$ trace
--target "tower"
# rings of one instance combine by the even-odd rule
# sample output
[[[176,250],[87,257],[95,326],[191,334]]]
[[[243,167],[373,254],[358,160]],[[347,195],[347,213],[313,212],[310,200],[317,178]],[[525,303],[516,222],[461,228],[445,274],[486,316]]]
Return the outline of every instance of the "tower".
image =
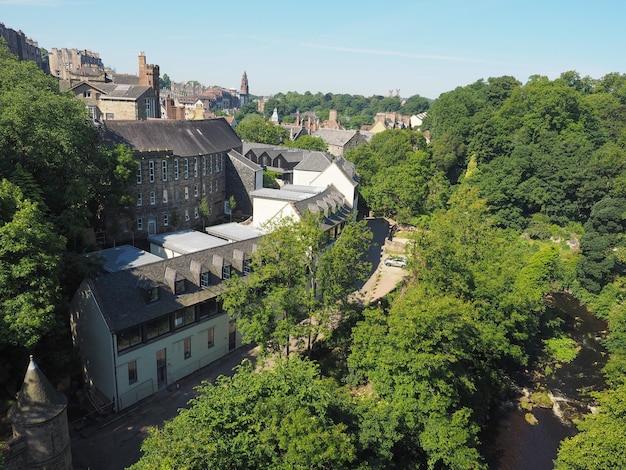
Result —
[[[244,105],[249,102],[249,88],[247,75],[245,70],[243,73],[240,90],[240,108]]]
[[[16,401],[9,411],[8,416],[13,428],[13,441],[21,440],[23,444],[21,455],[17,457],[23,463],[15,468],[67,470],[72,470],[71,445],[67,414],[67,398],[56,390],[40,370],[31,355],[29,365],[26,372],[23,384]]]
[[[138,73],[139,81],[139,85],[151,87],[154,91],[156,96],[156,117],[161,118],[160,109],[160,69],[158,65],[151,64],[147,64],[145,54],[142,50],[138,57],[138,61],[139,69]]]

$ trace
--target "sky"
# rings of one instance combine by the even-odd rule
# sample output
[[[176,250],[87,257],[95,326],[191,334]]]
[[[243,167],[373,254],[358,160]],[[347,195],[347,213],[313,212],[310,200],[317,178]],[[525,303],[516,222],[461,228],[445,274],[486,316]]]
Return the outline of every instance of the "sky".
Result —
[[[402,0],[390,3],[383,0],[319,0],[315,1],[255,0],[216,1],[212,0],[99,0],[0,0],[0,21],[7,27],[22,31],[44,49],[67,48],[85,49],[98,53],[105,65],[120,73],[138,74],[138,53],[145,52],[147,63],[159,65],[161,74],[177,82],[195,80],[203,84],[239,89],[244,70],[247,74],[251,95],[270,96],[280,92],[352,94],[365,96],[394,94],[406,98],[416,95],[432,99],[454,88],[509,74],[525,84],[533,74],[555,79],[565,71],[575,71],[582,77],[600,78],[611,72],[626,73],[626,36],[623,32],[626,4],[624,0],[525,0]]]

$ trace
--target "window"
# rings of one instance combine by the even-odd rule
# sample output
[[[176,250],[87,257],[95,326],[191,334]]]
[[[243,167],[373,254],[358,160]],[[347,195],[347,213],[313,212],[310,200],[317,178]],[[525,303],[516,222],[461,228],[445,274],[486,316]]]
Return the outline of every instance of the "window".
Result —
[[[164,189],[163,192],[163,203],[168,203],[168,193],[167,189]]]
[[[158,300],[159,298],[159,292],[158,287],[154,286],[153,286],[149,288],[148,293],[148,303],[154,302]]]
[[[189,160],[190,159],[186,158],[184,160],[184,179],[188,179],[189,177]]]
[[[213,155],[210,155],[210,174],[213,174]]]
[[[154,101],[156,101],[152,98],[145,98],[146,117],[150,118],[154,118],[155,116],[155,110]]]
[[[210,273],[207,271],[205,271],[200,274],[200,286],[201,288],[205,288],[209,287],[210,283]]]
[[[183,339],[184,351],[184,359],[187,359],[191,357],[191,337],[190,337]]]
[[[225,280],[230,279],[231,275],[231,265],[224,265],[222,269],[222,279]]]
[[[149,161],[149,182],[153,183],[155,180],[155,162],[153,161]]]
[[[214,183],[214,187],[215,185],[214,190],[216,192],[218,192],[218,180],[215,180]]]
[[[211,181],[209,181],[209,192],[212,193],[213,191],[213,182]]]
[[[185,196],[185,200],[188,200],[189,198],[189,189],[190,188],[186,187],[184,189]]]
[[[155,205],[156,203],[156,195],[155,191],[151,191],[150,194],[150,203],[151,205]]]
[[[91,98],[91,91],[89,90],[83,92],[83,97],[86,98]]]
[[[194,197],[196,197],[196,199],[199,195],[199,186],[200,185],[196,184],[194,186]]]
[[[142,172],[141,163],[138,164],[137,177],[137,184],[142,184]]]
[[[214,315],[219,313],[218,303],[215,298],[213,298],[199,304],[198,305],[198,315],[199,319],[204,319],[210,316],[210,315]]]
[[[177,329],[181,328],[194,322],[195,320],[195,313],[193,307],[189,307],[175,312],[174,317],[174,328]]]
[[[211,348],[215,346],[214,337],[214,327],[212,327],[208,329],[207,334],[207,344],[208,348]]]
[[[196,156],[194,159],[194,163],[193,167],[194,177],[198,177],[199,173],[198,172],[198,159]]]
[[[190,220],[189,211],[188,209],[185,209],[185,221],[189,221]]]
[[[168,169],[167,160],[162,160],[162,179],[164,182],[167,181],[168,177]]]
[[[161,336],[170,332],[170,322],[169,315],[166,315],[151,321],[146,324],[145,328],[146,340],[150,340],[157,337]]]
[[[243,260],[243,271],[244,275],[247,275],[252,273],[253,272],[251,264],[251,259],[249,258],[247,258]]]
[[[198,207],[195,207],[194,210],[194,218],[197,219],[199,218],[199,211]]]
[[[143,223],[142,218],[137,218],[136,222],[136,226],[138,231],[142,231],[143,229]]]
[[[136,360],[135,360],[128,363],[128,379],[129,385],[137,382],[137,364]]]
[[[202,159],[202,172],[203,176],[206,176],[207,172],[207,167],[206,156],[203,156]]]
[[[176,281],[174,286],[175,290],[175,294],[178,295],[184,293],[186,289],[185,280],[186,279],[181,279]]]
[[[106,113],[105,115],[105,119],[108,120],[114,120],[114,113]]]
[[[130,348],[142,342],[141,332],[141,328],[139,326],[120,331],[117,335],[117,347],[118,353],[122,351]]]
[[[142,206],[142,193],[138,193],[137,196],[137,206]]]
[[[206,196],[206,183],[203,182],[202,185],[202,195],[205,196]]]
[[[167,214],[163,214],[163,226],[165,227],[169,225],[169,215]]]
[[[179,161],[180,160],[176,159],[174,161],[174,179],[177,180],[179,179]]]

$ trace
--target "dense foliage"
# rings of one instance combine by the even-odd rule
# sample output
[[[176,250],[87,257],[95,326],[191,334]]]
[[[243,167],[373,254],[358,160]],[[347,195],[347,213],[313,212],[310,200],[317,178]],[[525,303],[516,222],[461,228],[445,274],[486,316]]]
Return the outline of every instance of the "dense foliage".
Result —
[[[323,121],[328,119],[330,110],[337,111],[337,119],[345,128],[358,130],[364,125],[372,125],[376,114],[382,112],[396,112],[400,114],[409,116],[421,113],[428,110],[431,100],[417,95],[412,96],[405,100],[395,96],[376,96],[366,97],[359,95],[324,93],[319,92],[314,94],[308,91],[303,94],[295,92],[277,93],[264,103],[264,119],[269,120],[275,108],[281,122],[294,122],[299,114],[301,121],[306,120],[306,112],[314,112],[317,118]],[[256,108],[248,107],[235,117],[240,121],[246,115],[250,113],[257,113]]]
[[[2,310],[0,321],[0,348],[6,360],[0,361],[0,381],[4,386],[10,378],[10,369],[14,364],[22,375],[24,364],[15,362],[23,359],[27,347],[32,353],[42,341],[47,341],[46,348],[55,350],[55,354],[41,354],[41,363],[49,362],[50,370],[57,370],[67,360],[56,357],[70,354],[67,342],[69,335],[67,302],[88,268],[78,255],[88,247],[87,227],[91,226],[98,210],[104,208],[122,207],[130,203],[128,182],[136,175],[136,164],[130,151],[124,148],[108,149],[101,142],[83,104],[70,93],[60,93],[57,79],[40,71],[34,63],[20,61],[0,43],[0,208],[0,303]]]

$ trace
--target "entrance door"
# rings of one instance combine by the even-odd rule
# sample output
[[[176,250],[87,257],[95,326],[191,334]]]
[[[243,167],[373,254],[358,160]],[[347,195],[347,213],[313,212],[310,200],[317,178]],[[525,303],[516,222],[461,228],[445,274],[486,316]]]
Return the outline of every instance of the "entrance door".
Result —
[[[234,320],[230,320],[232,321],[229,321],[229,349],[227,350],[231,351],[235,349],[236,347],[236,325]]]
[[[156,354],[157,368],[157,379],[158,389],[164,388],[167,384],[166,358],[166,349],[158,350]]]
[[[151,235],[155,235],[156,233],[156,220],[152,219],[148,221],[148,234]]]

